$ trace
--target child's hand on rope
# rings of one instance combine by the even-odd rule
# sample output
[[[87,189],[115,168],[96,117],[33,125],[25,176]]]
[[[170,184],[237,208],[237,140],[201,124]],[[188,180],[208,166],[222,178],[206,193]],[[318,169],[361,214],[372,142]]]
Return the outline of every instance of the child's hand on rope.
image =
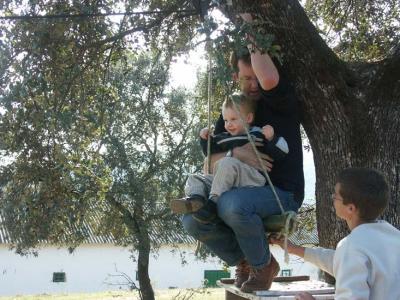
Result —
[[[206,126],[204,129],[203,127],[200,131],[200,134],[199,134],[202,139],[206,140],[208,139],[209,131],[209,130]]]

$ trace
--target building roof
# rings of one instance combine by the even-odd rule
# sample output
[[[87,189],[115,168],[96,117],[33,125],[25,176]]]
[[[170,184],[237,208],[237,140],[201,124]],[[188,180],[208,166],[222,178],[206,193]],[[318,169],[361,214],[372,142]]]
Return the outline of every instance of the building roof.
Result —
[[[310,231],[309,231],[304,228],[300,228],[289,237],[289,239],[293,244],[300,245],[317,245],[319,244],[318,233],[317,229],[315,227]]]
[[[158,220],[153,220],[153,226],[151,226],[150,238],[152,242],[164,244],[180,244],[185,243],[189,244],[196,243],[194,239],[188,235],[171,230],[169,235],[165,235],[163,232],[165,231],[165,226]],[[104,235],[100,235],[96,234],[94,229],[86,223],[83,224],[83,230],[87,233],[87,237],[82,244],[117,244],[117,239],[111,233]],[[0,212],[0,244],[10,244],[14,243],[8,230],[4,222],[4,218]],[[43,244],[48,244],[48,241],[39,241]]]
[[[164,244],[191,244],[195,243],[195,239],[187,234],[182,233],[171,230],[169,232],[169,236],[161,233],[166,230],[165,226],[160,220],[152,220],[153,223],[151,227],[150,238],[153,242]],[[291,242],[297,245],[317,245],[319,244],[317,228],[315,228],[309,231],[304,228],[300,228],[288,238]],[[87,237],[83,243],[86,244],[115,244],[118,242],[111,233],[104,235],[97,235],[91,226],[84,222],[83,229],[87,232]],[[0,212],[0,244],[12,244],[13,242],[4,222],[4,218]],[[41,243],[45,244],[49,243],[46,241],[41,241]]]

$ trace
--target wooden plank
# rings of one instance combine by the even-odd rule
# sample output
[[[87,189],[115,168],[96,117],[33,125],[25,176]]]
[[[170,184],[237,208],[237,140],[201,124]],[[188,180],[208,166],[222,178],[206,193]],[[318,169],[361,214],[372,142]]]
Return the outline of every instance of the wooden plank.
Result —
[[[310,280],[310,277],[306,275],[303,275],[299,276],[278,276],[273,279],[274,282],[288,282],[301,281],[305,281]],[[234,284],[234,280],[236,279],[230,278],[221,278],[220,281],[221,283],[226,284]]]
[[[326,283],[320,281],[312,280],[307,281],[287,282],[276,283],[274,282],[270,290],[260,291],[255,291],[254,293],[259,296],[279,296],[294,295],[300,292],[308,292],[312,294],[330,294],[334,293],[334,287]]]
[[[279,276],[274,278],[273,281],[274,282],[289,282],[302,281],[306,281],[310,280],[310,277],[305,275],[301,275],[301,276]]]
[[[226,300],[243,300],[247,299],[252,300],[273,300],[294,299],[294,295],[302,291],[310,292],[316,299],[334,299],[334,287],[320,281],[310,280],[305,281],[289,282],[273,282],[270,290],[259,291],[255,291],[251,294],[242,292],[232,284],[223,283],[218,280],[217,284],[222,287],[226,289]]]
[[[245,300],[247,299],[240,296],[230,292],[226,290],[225,291],[225,300]]]

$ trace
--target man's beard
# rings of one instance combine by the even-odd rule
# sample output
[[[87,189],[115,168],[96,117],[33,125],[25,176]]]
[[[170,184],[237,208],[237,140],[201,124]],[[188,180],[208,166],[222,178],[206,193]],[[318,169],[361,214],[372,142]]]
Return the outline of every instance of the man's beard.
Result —
[[[255,92],[244,92],[244,93],[246,96],[247,97],[253,100],[254,101],[256,101],[260,99],[261,97],[261,92],[259,91]]]

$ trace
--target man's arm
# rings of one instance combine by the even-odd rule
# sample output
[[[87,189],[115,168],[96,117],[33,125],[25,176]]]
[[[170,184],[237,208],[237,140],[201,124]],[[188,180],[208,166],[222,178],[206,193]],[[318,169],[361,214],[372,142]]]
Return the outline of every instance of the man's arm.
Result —
[[[263,170],[259,163],[250,143],[244,144],[246,145],[236,147],[231,150],[231,157],[236,158],[249,165],[259,170]],[[220,159],[226,156],[227,152],[221,152],[219,153],[215,153],[210,156],[211,162],[211,174],[213,174],[214,167],[216,162]],[[269,172],[272,168],[272,159],[267,155],[260,153],[260,156],[265,169]],[[203,171],[208,174],[208,160],[206,157],[203,167]]]
[[[249,143],[248,143],[244,145],[233,149],[232,150],[232,157],[234,157],[247,164],[259,170],[263,170],[263,168],[260,164],[251,144]],[[267,155],[259,152],[260,157],[264,167],[268,172],[271,171],[273,165],[272,164],[273,160]]]
[[[251,61],[252,67],[262,89],[267,91],[272,89],[278,85],[279,79],[279,74],[277,69],[270,56],[266,52],[262,54],[251,42],[248,46],[249,51],[251,55]],[[248,13],[240,14],[240,15],[244,22],[251,23],[253,20],[251,14]],[[252,42],[253,40],[250,35],[249,38]]]

